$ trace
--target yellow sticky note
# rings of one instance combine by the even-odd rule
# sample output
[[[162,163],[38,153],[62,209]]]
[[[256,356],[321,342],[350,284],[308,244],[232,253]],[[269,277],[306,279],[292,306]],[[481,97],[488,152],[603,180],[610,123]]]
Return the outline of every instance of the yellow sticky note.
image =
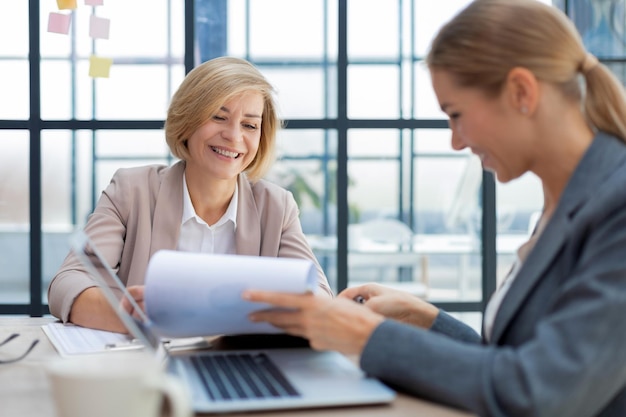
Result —
[[[92,55],[89,59],[89,76],[92,77],[108,78],[113,61],[112,59],[99,57]]]
[[[77,1],[75,0],[57,0],[58,9],[61,10],[72,10],[77,8]]]

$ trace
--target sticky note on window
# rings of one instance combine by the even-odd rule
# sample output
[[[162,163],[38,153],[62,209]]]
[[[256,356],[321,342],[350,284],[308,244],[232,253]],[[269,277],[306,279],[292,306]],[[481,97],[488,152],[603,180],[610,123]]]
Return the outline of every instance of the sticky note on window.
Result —
[[[103,5],[103,0],[85,0],[84,3],[86,5],[95,6],[99,6]]]
[[[75,0],[57,0],[57,5],[59,10],[72,10],[77,8],[77,1]]]
[[[108,39],[109,37],[110,19],[102,18],[91,14],[90,18],[89,35],[91,38],[104,39]]]
[[[89,77],[109,78],[110,69],[112,65],[113,61],[112,59],[99,57],[92,55],[89,59]]]
[[[49,14],[48,25],[48,32],[63,34],[68,34],[71,21],[71,14],[65,14],[52,12]]]

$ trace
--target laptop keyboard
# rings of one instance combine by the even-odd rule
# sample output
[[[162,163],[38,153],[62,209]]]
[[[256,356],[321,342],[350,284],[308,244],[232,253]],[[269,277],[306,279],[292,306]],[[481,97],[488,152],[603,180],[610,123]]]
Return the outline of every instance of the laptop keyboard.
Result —
[[[195,356],[191,357],[191,361],[199,375],[206,391],[213,400],[227,400],[296,397],[300,395],[266,354],[262,353],[226,353],[222,354]]]

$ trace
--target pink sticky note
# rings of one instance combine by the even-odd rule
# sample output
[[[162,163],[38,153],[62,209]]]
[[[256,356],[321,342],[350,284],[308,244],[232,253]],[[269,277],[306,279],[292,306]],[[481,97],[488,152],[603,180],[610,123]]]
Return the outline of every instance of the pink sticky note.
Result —
[[[68,34],[71,20],[71,14],[64,14],[52,12],[49,14],[48,25],[48,32],[63,34]]]
[[[112,59],[99,57],[92,55],[89,59],[90,66],[89,67],[89,76],[92,77],[109,78],[110,69],[112,65],[113,61]]]
[[[72,10],[77,8],[77,1],[75,0],[57,0],[58,9],[61,10]]]
[[[84,3],[86,5],[95,6],[99,6],[103,5],[103,0],[85,0]]]
[[[110,20],[106,18],[101,18],[91,14],[90,19],[89,36],[93,38],[108,39],[109,37]]]

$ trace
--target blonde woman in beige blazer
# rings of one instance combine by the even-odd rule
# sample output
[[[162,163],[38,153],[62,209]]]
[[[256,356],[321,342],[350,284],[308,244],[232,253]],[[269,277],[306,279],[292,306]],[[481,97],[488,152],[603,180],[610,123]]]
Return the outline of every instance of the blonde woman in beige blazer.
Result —
[[[192,250],[195,233],[216,233],[214,228],[223,227],[217,236],[226,237],[210,251],[247,255],[311,259],[317,266],[320,295],[333,296],[325,275],[305,239],[298,216],[298,208],[292,194],[283,188],[261,179],[273,162],[276,133],[280,125],[273,98],[273,88],[255,67],[243,59],[222,57],[205,62],[190,72],[172,98],[165,126],[166,140],[172,153],[181,160],[171,166],[155,165],[118,170],[103,193],[85,227],[85,231],[126,285],[138,304],[143,307],[143,282],[149,259],[158,249]],[[125,331],[94,282],[75,256],[70,253],[51,282],[48,292],[50,311],[58,319],[87,327],[116,331]]]

